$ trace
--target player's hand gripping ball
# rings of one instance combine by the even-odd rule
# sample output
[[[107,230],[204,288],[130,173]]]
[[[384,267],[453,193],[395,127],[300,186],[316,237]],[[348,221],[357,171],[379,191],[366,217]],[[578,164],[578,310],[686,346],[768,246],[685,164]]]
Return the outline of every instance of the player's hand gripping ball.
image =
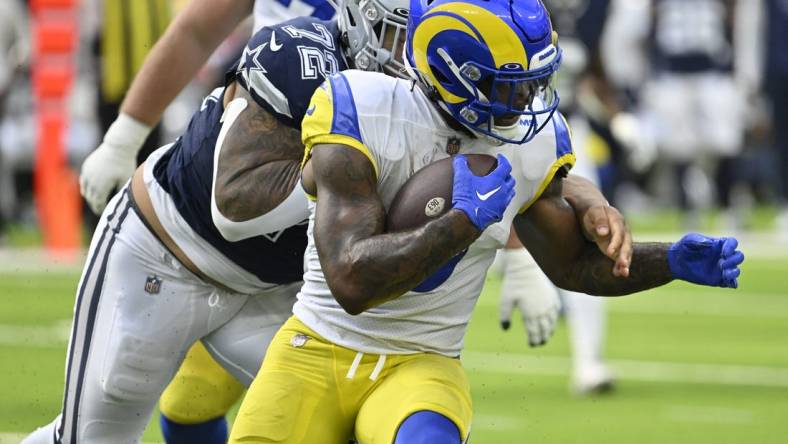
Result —
[[[455,165],[456,159],[461,158],[465,160],[462,166],[461,179],[464,183],[460,187],[469,188],[467,182],[475,177],[482,179],[493,172],[498,164],[498,160],[492,156],[481,154],[469,154],[444,159],[431,163],[415,173],[400,189],[390,205],[387,217],[387,232],[394,232],[407,230],[422,226],[428,222],[440,216],[452,208],[456,180]],[[510,167],[503,176],[511,178],[511,190],[507,184],[505,190],[503,186],[495,194],[505,197],[509,193],[513,193],[513,180],[509,174]],[[475,195],[475,191],[470,189],[463,192]],[[479,191],[483,195],[491,190]],[[474,211],[469,208],[466,213]]]

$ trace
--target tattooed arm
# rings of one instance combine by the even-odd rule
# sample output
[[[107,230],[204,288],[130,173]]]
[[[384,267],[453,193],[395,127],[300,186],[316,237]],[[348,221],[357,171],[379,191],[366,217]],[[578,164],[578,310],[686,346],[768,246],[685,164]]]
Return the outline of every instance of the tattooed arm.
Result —
[[[601,251],[615,261],[613,275],[627,277],[632,256],[632,238],[623,216],[616,208],[610,206],[598,187],[588,180],[570,173],[562,182],[562,196],[574,209],[584,235],[589,241],[595,242]]]
[[[663,285],[674,279],[667,263],[669,243],[634,243],[628,278],[615,277],[612,272],[614,262],[602,253],[596,245],[585,238],[581,230],[573,207],[562,197],[562,179],[556,176],[540,198],[524,213],[515,218],[514,225],[518,235],[547,276],[558,286],[565,289],[596,295],[614,296],[632,293]]]
[[[454,209],[420,228],[410,231],[384,234],[385,211],[377,191],[377,180],[372,164],[360,151],[341,145],[315,145],[310,162],[318,197],[314,227],[314,237],[322,269],[331,292],[340,305],[350,314],[358,314],[369,308],[398,297],[416,286],[433,273],[444,263],[470,245],[481,234],[462,211]]]
[[[221,213],[231,220],[236,221],[248,220],[266,213],[276,207],[292,192],[300,177],[300,164],[303,154],[303,146],[300,139],[300,132],[281,123],[269,112],[257,105],[245,89],[238,87],[235,91],[235,98],[244,98],[248,105],[229,130],[220,150],[216,180],[216,201]]]

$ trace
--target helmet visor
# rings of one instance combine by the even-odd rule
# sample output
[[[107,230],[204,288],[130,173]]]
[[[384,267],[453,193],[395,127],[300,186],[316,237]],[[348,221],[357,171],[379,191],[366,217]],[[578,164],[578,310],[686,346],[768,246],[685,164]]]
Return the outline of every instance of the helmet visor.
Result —
[[[555,87],[554,74],[560,62],[560,55],[550,64],[535,70],[523,70],[520,65],[506,65],[499,69],[494,69],[472,62],[467,62],[459,69],[459,73],[474,99],[459,112],[459,117],[466,126],[470,126],[483,133],[508,143],[525,143],[538,133],[550,119],[558,106],[559,97]]]

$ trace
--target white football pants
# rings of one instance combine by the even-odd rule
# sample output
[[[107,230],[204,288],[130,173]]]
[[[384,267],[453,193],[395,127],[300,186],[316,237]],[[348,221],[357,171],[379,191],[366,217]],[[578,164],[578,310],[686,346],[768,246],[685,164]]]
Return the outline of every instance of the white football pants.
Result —
[[[179,367],[189,347],[197,340],[202,340],[215,359],[247,386],[259,368],[269,342],[282,323],[289,317],[300,283],[276,287],[264,294],[250,296],[224,291],[202,281],[181,265],[145,226],[131,205],[127,186],[108,205],[94,234],[78,289],[67,359],[64,402],[61,413],[50,425],[39,429],[24,440],[25,444],[50,443],[138,443],[149,421],[157,400]]]

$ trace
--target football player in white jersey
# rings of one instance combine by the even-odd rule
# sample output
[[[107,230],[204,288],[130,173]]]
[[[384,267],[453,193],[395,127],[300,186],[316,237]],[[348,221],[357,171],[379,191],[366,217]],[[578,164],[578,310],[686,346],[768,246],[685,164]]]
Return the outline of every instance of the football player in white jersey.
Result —
[[[106,136],[103,144],[85,162],[81,175],[82,191],[92,208],[99,211],[111,189],[122,184],[130,174],[136,154],[151,126],[159,117],[163,109],[199,65],[198,60],[207,55],[224,34],[249,10],[250,2],[206,2],[195,0],[178,16],[168,32],[157,45],[133,85],[122,108],[123,112]],[[160,421],[165,440],[170,443],[191,442],[198,435],[202,442],[224,441],[226,425],[224,415],[241,393],[244,386],[214,361],[199,341],[189,351],[181,368],[162,396],[160,406],[162,413]],[[376,69],[377,63],[385,60],[386,49],[375,48],[381,42],[367,35],[383,16],[370,18],[370,7],[392,10],[402,6],[394,2],[365,2],[363,16],[358,2],[348,2],[349,7],[354,5],[356,21],[344,19],[344,31],[349,37],[346,42],[354,45],[346,53],[359,66]],[[258,211],[260,205],[266,207],[265,199],[274,199],[271,194],[259,193],[236,179],[225,195],[234,195],[232,200],[242,207],[242,218],[254,223],[266,210]],[[621,244],[626,231],[619,213],[599,222],[610,225],[610,241],[612,245]],[[266,18],[277,17],[277,21],[285,15],[259,14],[266,8],[283,13],[288,10],[273,2],[257,1],[255,5],[255,30]],[[325,15],[324,7],[310,1],[309,11],[298,6],[298,0],[289,3],[289,9],[317,16]],[[293,80],[290,89],[299,90],[308,97],[317,84],[296,86]],[[233,153],[226,148],[221,155],[247,163],[250,159]],[[237,229],[231,221],[224,218],[227,226],[220,226],[234,234]],[[279,49],[283,43],[274,37],[269,50]],[[287,89],[277,84],[291,101],[297,99]],[[158,218],[180,217],[176,211],[164,215],[158,214]],[[218,97],[206,98],[205,106],[213,106]],[[291,109],[292,119],[300,122],[301,114]],[[604,208],[591,209],[588,214],[604,213]],[[218,208],[232,212],[220,200]],[[534,304],[534,311],[544,311],[544,307]],[[622,261],[628,261],[628,254],[622,254]],[[264,344],[258,344],[258,350],[264,350]],[[244,192],[255,195],[246,198]],[[222,192],[220,182],[216,190]]]
[[[327,73],[346,68],[345,59],[374,70],[391,59],[392,49],[380,46],[384,29],[403,29],[405,2],[388,1],[373,3],[380,15],[373,20],[356,5],[354,27],[346,22],[342,39],[336,23],[305,17],[262,29],[251,39],[237,68],[228,73],[226,89],[219,89],[205,99],[182,138],[153,154],[104,214],[93,241],[77,301],[67,368],[66,394],[61,418],[27,438],[26,442],[126,442],[136,440],[146,424],[155,400],[192,342],[200,338],[233,376],[214,368],[204,349],[191,350],[199,363],[181,372],[162,402],[163,411],[179,415],[162,421],[168,442],[224,442],[224,414],[240,392],[239,383],[232,384],[233,377],[248,384],[255,373],[270,337],[289,314],[303,270],[302,254],[306,241],[305,227],[296,225],[308,215],[306,200],[300,190],[294,193],[303,148],[297,133],[311,94]],[[96,154],[112,152],[124,149],[105,144]],[[360,33],[384,22],[389,24],[368,35]],[[332,64],[310,65],[314,56]],[[108,135],[108,142],[118,141],[116,132]],[[105,158],[107,169],[117,166]],[[88,162],[85,172],[97,166]]]
[[[675,244],[637,243],[627,277],[612,274],[614,262],[586,238],[570,205],[560,196],[563,179],[574,158],[565,121],[556,111],[558,97],[549,82],[561,59],[546,11],[540,0],[412,0],[405,55],[413,81],[360,71],[348,71],[331,76],[315,93],[301,127],[306,150],[302,185],[312,197],[306,256],[307,269],[293,314],[272,341],[261,369],[247,394],[231,431],[230,442],[341,443],[353,436],[361,443],[460,443],[467,439],[471,420],[470,390],[459,360],[464,333],[495,252],[506,242],[511,224],[541,267],[559,287],[600,295],[620,295],[659,286],[678,278],[709,286],[736,287],[742,255],[735,239],[687,235]],[[384,233],[386,212],[395,194],[414,172],[437,160],[452,156],[447,147],[458,148],[460,154],[479,153],[497,156],[499,166],[486,177],[473,176],[463,155],[455,155],[452,209],[413,231]]]

